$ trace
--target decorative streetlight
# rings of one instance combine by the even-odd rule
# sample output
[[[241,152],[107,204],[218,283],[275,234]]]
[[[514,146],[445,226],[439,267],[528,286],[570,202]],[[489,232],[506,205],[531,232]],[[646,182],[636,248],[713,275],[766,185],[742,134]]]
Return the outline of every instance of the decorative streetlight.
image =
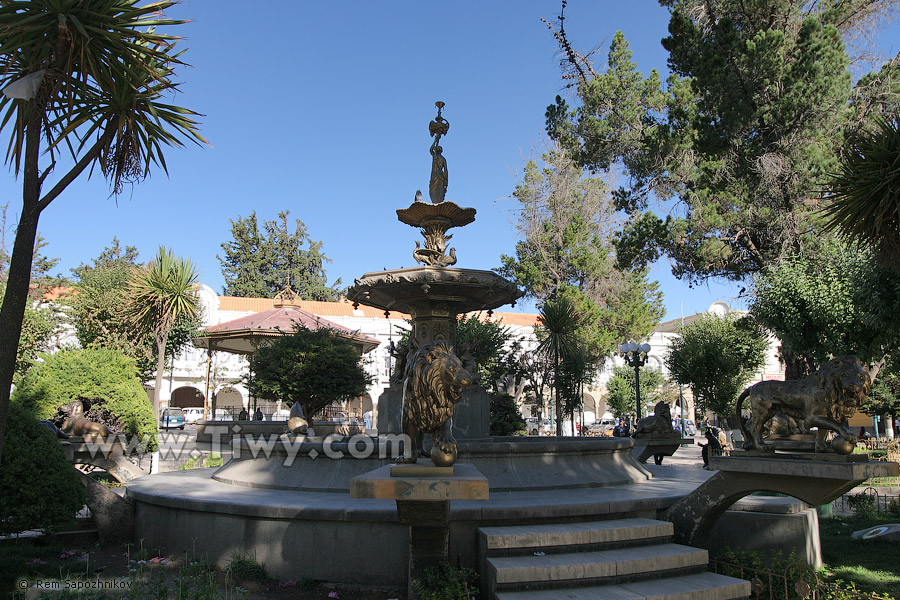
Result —
[[[635,343],[627,343],[619,346],[619,350],[623,357],[627,365],[634,368],[635,374],[636,415],[635,420],[635,426],[641,415],[641,403],[640,392],[639,371],[640,367],[644,366],[651,347],[646,343],[639,345]]]

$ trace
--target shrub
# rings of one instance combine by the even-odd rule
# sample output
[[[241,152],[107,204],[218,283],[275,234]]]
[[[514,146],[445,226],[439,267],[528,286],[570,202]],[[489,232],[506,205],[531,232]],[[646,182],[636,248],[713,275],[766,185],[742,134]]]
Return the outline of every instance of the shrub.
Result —
[[[113,350],[99,349],[67,349],[44,357],[44,362],[33,367],[13,394],[13,399],[38,419],[49,419],[55,416],[60,406],[79,400],[85,404],[85,411],[93,421],[93,415],[115,415],[113,420],[106,419],[111,429],[130,435],[138,435],[140,439],[147,439],[147,450],[152,451],[157,448],[157,427],[151,403],[138,378],[136,367],[132,360]]]
[[[479,594],[476,586],[477,574],[474,570],[465,568],[456,568],[444,562],[440,567],[431,567],[425,570],[424,577],[413,581],[413,585],[421,600],[469,600]]]
[[[867,494],[861,493],[847,496],[847,501],[848,505],[852,510],[856,518],[861,520],[874,518],[878,512],[874,497]]]
[[[524,418],[522,417],[514,400],[511,396],[507,395],[496,396],[492,394],[490,404],[490,435],[497,436],[527,435],[527,427]]]
[[[254,557],[242,552],[234,552],[226,568],[226,572],[230,578],[241,580],[266,580],[268,577],[264,565],[260,564]]]
[[[0,496],[0,534],[15,533],[30,529],[57,530],[73,525],[76,512],[85,504],[85,490],[75,470],[65,457],[61,446],[52,434],[21,406],[12,403],[10,409],[0,472],[0,488],[3,492]]]

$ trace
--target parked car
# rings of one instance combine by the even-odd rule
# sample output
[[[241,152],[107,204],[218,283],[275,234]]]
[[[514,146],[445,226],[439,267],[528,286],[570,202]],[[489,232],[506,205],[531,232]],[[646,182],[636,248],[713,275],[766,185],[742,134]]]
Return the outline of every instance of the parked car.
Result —
[[[183,409],[184,417],[186,423],[191,424],[195,423],[203,418],[203,408],[199,407],[191,407]]]
[[[185,426],[185,416],[182,408],[174,407],[170,407],[165,409],[164,409],[160,417],[160,427],[164,429],[178,428],[183,430]]]
[[[697,429],[695,423],[691,420],[685,419],[685,434],[691,436],[697,435]]]

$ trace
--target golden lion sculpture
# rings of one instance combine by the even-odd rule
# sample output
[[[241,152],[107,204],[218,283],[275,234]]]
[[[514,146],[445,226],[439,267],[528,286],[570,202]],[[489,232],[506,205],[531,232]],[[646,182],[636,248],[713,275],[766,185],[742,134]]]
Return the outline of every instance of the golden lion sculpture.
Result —
[[[856,411],[860,403],[868,395],[871,385],[868,369],[854,356],[841,356],[830,360],[817,372],[799,380],[759,382],[743,391],[736,401],[736,413],[740,415],[744,400],[749,399],[750,420],[740,425],[745,437],[744,449],[768,450],[772,447],[763,441],[763,431],[766,424],[778,411],[801,422],[806,429],[816,427],[815,452],[822,452],[826,450],[825,440],[826,430],[834,431],[852,445],[858,439],[847,429],[847,421]]]
[[[88,420],[84,415],[84,406],[80,400],[76,400],[59,408],[68,415],[61,428],[62,431],[70,436],[78,437],[82,437],[87,441],[92,441],[105,440],[114,433],[104,424]]]
[[[457,452],[456,442],[451,433],[451,420],[464,387],[472,383],[473,377],[463,366],[449,342],[440,339],[423,345],[408,355],[403,382],[401,430],[407,437],[403,456],[398,459],[398,463],[413,463],[417,461],[425,433],[431,433],[434,442],[430,457],[436,466],[449,466],[455,463]]]

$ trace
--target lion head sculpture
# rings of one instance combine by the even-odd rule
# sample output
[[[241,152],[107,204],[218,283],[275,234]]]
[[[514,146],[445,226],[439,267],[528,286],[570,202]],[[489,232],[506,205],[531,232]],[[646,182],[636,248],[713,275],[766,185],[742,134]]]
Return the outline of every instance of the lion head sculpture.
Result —
[[[435,442],[431,459],[435,460],[435,451],[453,456],[452,465],[455,460],[457,447],[450,431],[450,420],[461,397],[463,389],[473,381],[473,376],[465,368],[450,343],[445,340],[437,340],[421,346],[408,356],[404,375],[401,425],[403,433],[409,436],[408,448],[401,462],[415,462],[424,433],[432,433]]]

